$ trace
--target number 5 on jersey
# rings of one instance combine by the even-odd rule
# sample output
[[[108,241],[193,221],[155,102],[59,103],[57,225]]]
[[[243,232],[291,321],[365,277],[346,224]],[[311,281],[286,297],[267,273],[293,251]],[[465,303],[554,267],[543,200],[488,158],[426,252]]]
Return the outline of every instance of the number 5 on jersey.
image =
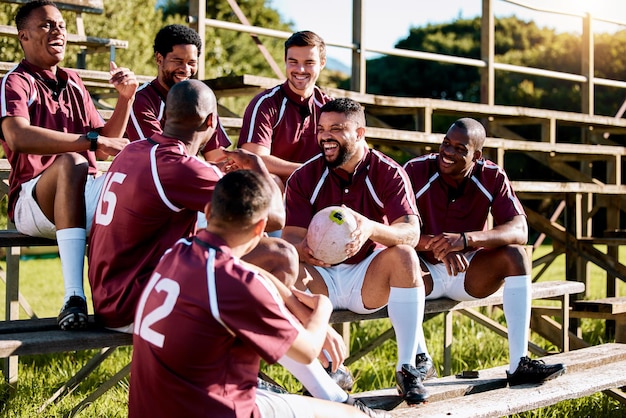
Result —
[[[111,223],[117,201],[117,197],[113,191],[111,191],[111,186],[115,183],[123,184],[127,174],[117,172],[113,173],[109,172],[106,175],[102,193],[97,206],[95,217],[96,224],[106,226]]]

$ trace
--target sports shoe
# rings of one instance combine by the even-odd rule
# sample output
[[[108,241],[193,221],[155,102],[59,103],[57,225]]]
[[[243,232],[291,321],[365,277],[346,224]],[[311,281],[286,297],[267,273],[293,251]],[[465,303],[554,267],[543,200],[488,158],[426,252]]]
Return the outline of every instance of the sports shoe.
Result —
[[[507,371],[507,380],[510,386],[525,384],[541,383],[545,381],[553,379],[565,373],[566,369],[565,365],[560,363],[551,365],[547,365],[541,360],[532,360],[528,357],[522,357],[515,372],[511,374]]]
[[[361,400],[349,396],[347,400],[343,403],[350,405],[354,407],[365,414],[371,418],[391,418],[391,415],[386,412],[387,411],[377,409],[373,409],[364,404]]]
[[[86,328],[88,319],[86,300],[79,296],[71,296],[67,301],[61,310],[57,318],[58,324],[62,330],[74,330]]]
[[[420,353],[416,355],[415,363],[415,367],[422,377],[422,381],[435,377],[438,377],[438,375],[432,360],[429,356],[424,353]]]
[[[351,391],[354,385],[354,378],[351,372],[342,364],[338,367],[337,371],[333,372],[332,369],[332,364],[325,369],[329,375],[337,384],[341,389],[347,392]]]
[[[281,386],[273,381],[269,381],[267,376],[263,374],[259,374],[257,378],[257,387],[258,389],[267,391],[280,394],[288,394],[289,392]]]
[[[403,364],[401,370],[396,372],[397,388],[399,395],[409,404],[416,404],[426,402],[429,396],[427,391],[422,382],[422,374],[413,366],[409,364]]]

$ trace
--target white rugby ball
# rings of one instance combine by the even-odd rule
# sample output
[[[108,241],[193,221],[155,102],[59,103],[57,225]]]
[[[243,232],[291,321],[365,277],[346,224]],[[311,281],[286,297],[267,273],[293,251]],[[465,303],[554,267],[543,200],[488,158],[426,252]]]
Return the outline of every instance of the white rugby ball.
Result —
[[[339,206],[331,206],[321,210],[315,214],[310,223],[307,233],[307,244],[312,250],[315,258],[329,264],[336,264],[344,261],[347,257],[345,249],[346,244],[352,241],[351,235],[357,227],[355,217],[347,210]]]

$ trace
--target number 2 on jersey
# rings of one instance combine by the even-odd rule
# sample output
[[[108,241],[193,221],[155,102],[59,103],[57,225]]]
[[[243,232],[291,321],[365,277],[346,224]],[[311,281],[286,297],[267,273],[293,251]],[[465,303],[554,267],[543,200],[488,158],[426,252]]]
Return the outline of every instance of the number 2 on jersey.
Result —
[[[180,292],[180,285],[176,281],[166,278],[161,278],[160,274],[155,273],[150,280],[140,300],[135,319],[134,332],[145,340],[162,349],[165,340],[165,336],[151,328],[157,322],[165,318],[173,311]],[[153,290],[157,292],[165,292],[165,298],[162,304],[144,316],[145,305],[148,297]]]

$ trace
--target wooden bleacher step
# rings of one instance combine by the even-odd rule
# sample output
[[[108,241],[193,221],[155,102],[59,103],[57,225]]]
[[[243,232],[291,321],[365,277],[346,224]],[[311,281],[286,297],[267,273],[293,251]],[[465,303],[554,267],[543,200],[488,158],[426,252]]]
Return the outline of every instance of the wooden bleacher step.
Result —
[[[111,347],[123,346],[132,344],[132,334],[128,334],[109,330],[96,326],[92,317],[90,317],[88,329],[79,331],[64,331],[59,328],[55,318],[48,318],[32,320],[23,320],[5,321],[0,323],[0,358],[12,356],[45,354]]]
[[[400,401],[395,388],[352,394],[371,407],[385,409],[398,405],[390,414],[394,417],[499,417],[552,405],[563,400],[574,399],[626,385],[626,344],[609,343],[545,357],[546,363],[564,363],[567,367],[567,371],[563,376],[540,385],[522,385],[511,388],[506,385],[506,370],[508,366],[502,366],[480,371],[478,379],[461,379],[451,376],[426,381],[425,385],[429,391],[430,398],[427,404],[411,407]]]

